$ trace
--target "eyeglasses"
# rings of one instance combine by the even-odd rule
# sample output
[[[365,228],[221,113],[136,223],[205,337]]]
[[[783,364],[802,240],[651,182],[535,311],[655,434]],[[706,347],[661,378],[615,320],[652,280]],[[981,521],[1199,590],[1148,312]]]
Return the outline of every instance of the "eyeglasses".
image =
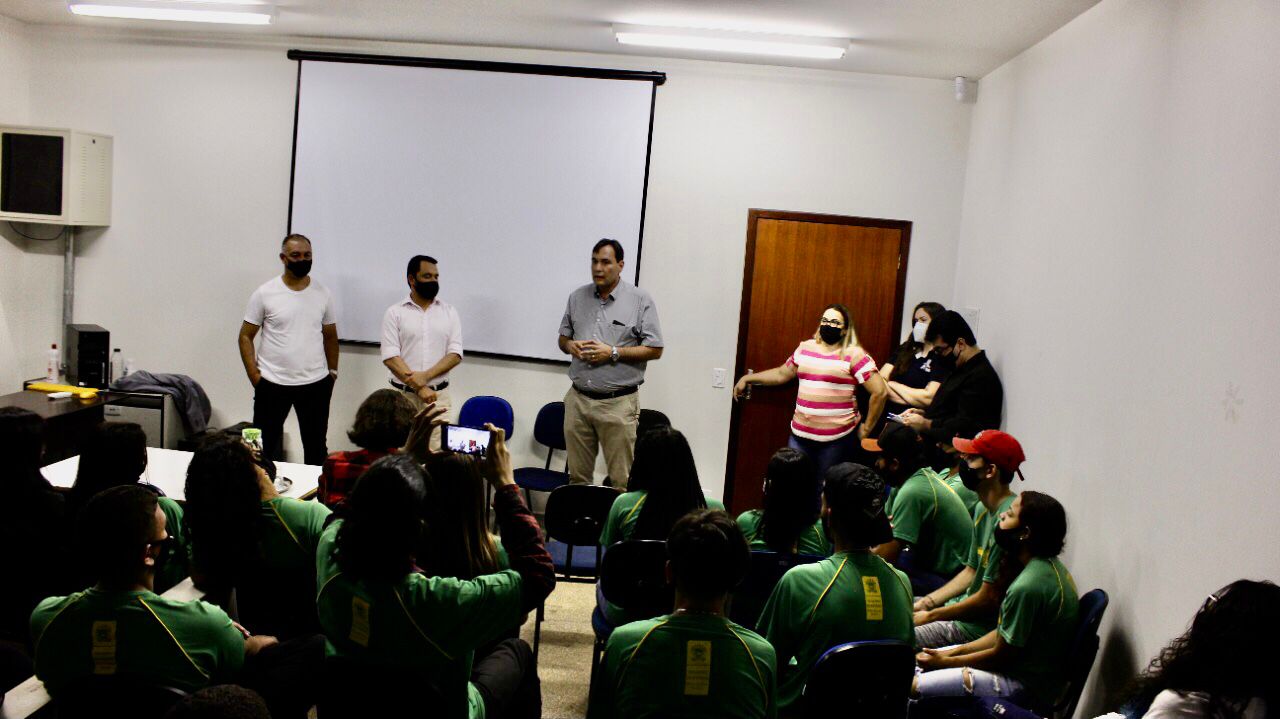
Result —
[[[153,540],[147,544],[148,548],[153,547],[157,547],[163,555],[173,550],[177,544],[177,538],[167,533],[165,538],[158,540]]]
[[[842,329],[844,326],[843,322],[839,320],[833,320],[824,318],[820,320],[820,325],[825,326],[836,327],[834,328]]]

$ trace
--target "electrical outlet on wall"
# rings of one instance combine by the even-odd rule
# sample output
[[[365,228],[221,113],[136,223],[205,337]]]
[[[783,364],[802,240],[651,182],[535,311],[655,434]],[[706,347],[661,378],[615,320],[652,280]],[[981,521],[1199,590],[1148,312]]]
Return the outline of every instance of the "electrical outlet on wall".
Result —
[[[712,384],[713,388],[726,388],[727,369],[723,368],[714,368],[712,372]]]

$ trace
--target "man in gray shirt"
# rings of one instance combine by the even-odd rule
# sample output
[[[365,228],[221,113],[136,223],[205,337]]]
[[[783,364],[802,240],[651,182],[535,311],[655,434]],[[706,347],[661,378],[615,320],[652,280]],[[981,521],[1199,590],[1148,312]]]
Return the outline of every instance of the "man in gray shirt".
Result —
[[[592,483],[597,453],[602,446],[612,485],[625,490],[633,458],[639,415],[638,386],[643,382],[646,363],[661,358],[663,343],[656,307],[648,292],[622,280],[624,251],[619,241],[603,238],[592,248],[592,282],[571,292],[558,336],[559,349],[572,356],[569,373],[572,385],[565,397],[565,435],[570,476],[573,483]]]

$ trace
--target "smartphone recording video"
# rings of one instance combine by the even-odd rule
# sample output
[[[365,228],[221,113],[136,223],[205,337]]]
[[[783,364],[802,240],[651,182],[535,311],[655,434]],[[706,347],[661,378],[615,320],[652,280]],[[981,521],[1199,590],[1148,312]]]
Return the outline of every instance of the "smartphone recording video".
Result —
[[[441,442],[448,451],[482,457],[486,456],[491,436],[489,430],[485,429],[450,424],[442,426],[443,437]]]

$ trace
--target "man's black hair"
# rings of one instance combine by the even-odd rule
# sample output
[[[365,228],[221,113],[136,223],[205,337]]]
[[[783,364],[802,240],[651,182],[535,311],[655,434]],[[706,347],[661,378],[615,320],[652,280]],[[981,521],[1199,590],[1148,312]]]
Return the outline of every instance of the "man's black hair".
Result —
[[[593,246],[592,253],[593,255],[606,246],[612,247],[614,251],[616,261],[621,263],[624,259],[624,251],[621,243],[616,240],[608,238],[602,238]]]
[[[891,539],[890,525],[886,515],[884,482],[874,470],[863,465],[852,463],[841,463],[828,468],[825,474],[824,495],[830,514],[829,527],[845,542],[855,547],[866,547],[878,545]]]
[[[947,346],[954,346],[957,340],[962,338],[971,346],[977,346],[977,341],[971,328],[962,315],[952,310],[948,310],[937,317],[933,318],[926,331],[926,341],[933,342],[940,338]]]
[[[700,509],[688,513],[676,522],[666,540],[675,583],[681,591],[696,599],[711,600],[730,592],[740,583],[747,571],[750,555],[748,546],[736,521],[722,510]]]
[[[420,270],[421,263],[425,262],[438,265],[437,260],[431,256],[423,255],[414,255],[409,261],[407,265],[406,275],[415,277]]]
[[[152,492],[136,484],[112,487],[95,495],[89,500],[80,517],[79,536],[95,579],[101,582],[119,585],[131,583],[135,577],[143,549],[154,540],[157,496]]]
[[[281,245],[282,251],[287,242],[294,241],[306,242],[309,246],[312,244],[310,239],[304,235],[296,233],[290,233],[282,241]]]

